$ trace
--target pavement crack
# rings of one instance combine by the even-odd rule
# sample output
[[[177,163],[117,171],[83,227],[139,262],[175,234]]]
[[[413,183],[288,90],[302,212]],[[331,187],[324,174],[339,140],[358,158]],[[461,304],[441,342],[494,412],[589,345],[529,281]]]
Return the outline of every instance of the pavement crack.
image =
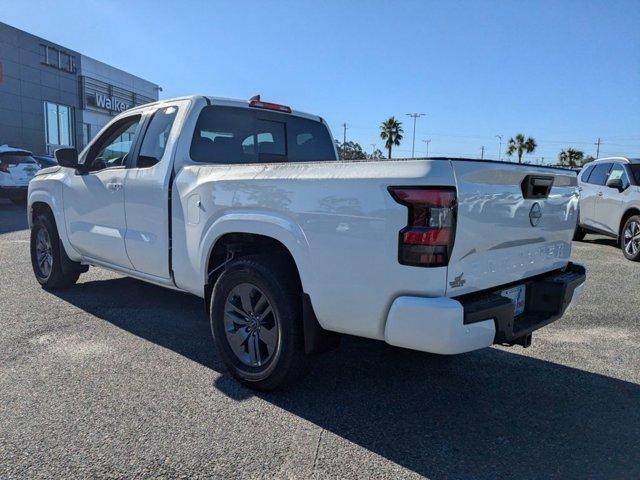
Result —
[[[312,467],[311,475],[314,476],[315,474],[316,469],[319,455],[319,451],[323,435],[326,429],[322,428],[321,429],[316,446],[313,464]]]

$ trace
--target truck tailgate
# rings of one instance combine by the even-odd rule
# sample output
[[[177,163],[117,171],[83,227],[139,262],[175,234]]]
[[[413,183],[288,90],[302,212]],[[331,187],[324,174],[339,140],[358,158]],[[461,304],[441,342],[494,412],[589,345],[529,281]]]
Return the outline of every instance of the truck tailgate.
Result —
[[[455,240],[448,267],[447,296],[454,296],[518,282],[526,278],[564,267],[568,262],[571,252],[571,242],[576,225],[578,201],[576,185],[576,175],[573,171],[497,162],[465,161],[454,160],[452,163],[456,178],[458,197],[458,204]],[[532,188],[531,185],[542,185],[552,179],[552,188]]]

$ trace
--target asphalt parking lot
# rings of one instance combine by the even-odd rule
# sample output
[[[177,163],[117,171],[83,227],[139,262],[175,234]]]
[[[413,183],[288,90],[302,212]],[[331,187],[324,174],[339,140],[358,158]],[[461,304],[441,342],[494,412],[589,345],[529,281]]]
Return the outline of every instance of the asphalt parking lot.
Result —
[[[536,333],[531,348],[492,348],[456,357],[444,357],[394,349],[378,342],[346,337],[340,349],[317,358],[315,367],[301,383],[287,391],[259,395],[236,384],[224,371],[214,351],[200,300],[92,267],[71,290],[54,294],[42,290],[32,276],[25,210],[0,199],[0,478],[174,477],[261,478],[409,478],[422,476],[434,479],[509,478],[640,478],[640,297],[637,293],[640,265],[626,261],[611,240],[588,236],[585,242],[574,244],[574,258],[590,269],[584,300],[560,321]]]

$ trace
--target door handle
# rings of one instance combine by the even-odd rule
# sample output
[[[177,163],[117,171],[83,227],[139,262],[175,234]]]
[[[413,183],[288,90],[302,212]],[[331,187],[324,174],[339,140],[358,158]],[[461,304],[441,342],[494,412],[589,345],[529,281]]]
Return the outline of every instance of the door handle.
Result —
[[[603,196],[603,192],[601,191],[599,192],[598,192],[597,196],[602,197]]]
[[[114,182],[110,182],[106,184],[107,189],[112,190],[110,191],[116,192],[122,189],[123,184],[121,183]]]

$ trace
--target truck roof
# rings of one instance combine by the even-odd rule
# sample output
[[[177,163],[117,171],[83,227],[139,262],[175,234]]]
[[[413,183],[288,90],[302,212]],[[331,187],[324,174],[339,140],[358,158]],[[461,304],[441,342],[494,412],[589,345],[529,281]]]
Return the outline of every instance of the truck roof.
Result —
[[[599,158],[589,163],[601,163],[606,162],[617,161],[625,163],[636,164],[640,164],[640,158],[631,158],[620,156],[615,156],[611,157],[607,157]]]
[[[162,99],[155,102],[149,103],[135,107],[127,112],[147,108],[151,106],[160,105],[167,102],[181,100],[190,100],[194,101],[199,99],[203,99],[210,105],[230,106],[240,108],[249,108],[249,100],[234,99],[230,98],[201,95],[192,95],[186,96]],[[322,117],[298,110],[292,108],[290,115],[293,115],[310,119],[316,121],[322,121]],[[277,113],[284,113],[282,112],[276,112]]]

